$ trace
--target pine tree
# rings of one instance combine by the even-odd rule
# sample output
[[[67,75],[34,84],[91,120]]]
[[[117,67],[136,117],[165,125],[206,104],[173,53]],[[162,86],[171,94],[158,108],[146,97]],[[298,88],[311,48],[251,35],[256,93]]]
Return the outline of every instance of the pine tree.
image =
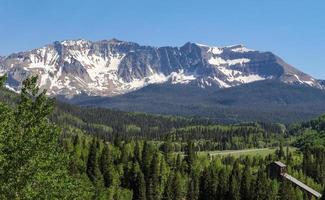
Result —
[[[149,175],[149,168],[151,161],[151,156],[149,144],[145,141],[144,144],[142,152],[142,160],[141,167],[145,177],[146,180],[146,182]]]
[[[188,167],[187,172],[189,173],[192,169],[194,166],[194,162],[196,158],[196,154],[194,144],[192,141],[189,141],[187,144],[187,145],[185,149],[185,160],[187,164]]]
[[[175,172],[174,172],[169,175],[165,189],[164,188],[163,200],[183,200],[184,198],[184,191],[183,191],[181,179],[182,179],[181,174],[181,173],[177,171]]]
[[[88,176],[90,180],[91,181],[95,184],[98,180],[100,175],[98,163],[97,158],[97,140],[94,138],[92,141],[89,152],[88,156],[87,165],[86,171]]]
[[[219,196],[216,193],[217,186],[214,184],[213,180],[216,179],[213,175],[211,169],[207,168],[202,173],[200,178],[199,189],[199,199],[202,200],[211,200],[215,199],[216,196]]]
[[[139,141],[137,141],[135,145],[134,152],[134,161],[140,163],[141,163],[141,159],[142,161],[141,156],[141,151]]]
[[[217,188],[217,196],[221,199],[227,199],[228,189],[228,176],[225,169],[222,168],[219,172],[218,175],[219,182]]]
[[[187,199],[197,200],[199,197],[199,179],[197,175],[192,171],[189,176],[188,186]]]
[[[229,195],[228,195],[230,200],[239,200],[240,198],[240,175],[239,160],[236,160],[236,161],[233,166],[233,168],[231,174],[229,178]]]
[[[159,177],[159,169],[160,171],[159,164],[159,156],[157,152],[153,157],[153,158],[150,165],[150,169],[148,181],[147,195],[147,199],[150,200],[155,200],[159,199],[159,188],[160,184]]]
[[[251,172],[250,168],[248,164],[246,164],[242,174],[240,190],[241,199],[244,200],[249,200],[251,199],[250,190],[251,181],[252,177],[251,176]]]
[[[133,164],[132,173],[132,184],[133,196],[133,200],[146,200],[146,186],[144,176],[139,166],[138,162],[136,162]]]
[[[167,180],[164,190],[163,196],[163,200],[169,200],[173,199],[173,190],[172,186],[173,180],[174,175],[171,173],[170,173]]]
[[[279,150],[277,150],[277,155],[279,159],[281,159],[285,157],[285,155],[283,147],[283,139],[280,140]]]
[[[109,187],[112,183],[112,179],[110,169],[109,171],[109,167],[113,164],[111,159],[110,156],[109,147],[106,143],[102,151],[100,158],[100,170],[103,176],[104,181],[104,185],[105,187]]]
[[[295,195],[294,190],[290,182],[286,180],[285,179],[282,183],[280,191],[280,194],[279,195],[281,200],[290,200],[295,199]]]
[[[265,171],[263,167],[260,167],[259,172],[258,170],[256,182],[254,186],[255,186],[254,197],[254,199],[259,200],[263,200],[268,199],[268,181],[266,176]]]
[[[182,186],[181,180],[182,180],[181,174],[178,172],[176,172],[173,179],[171,186],[172,188],[173,196],[172,200],[183,200],[184,196],[184,192]]]

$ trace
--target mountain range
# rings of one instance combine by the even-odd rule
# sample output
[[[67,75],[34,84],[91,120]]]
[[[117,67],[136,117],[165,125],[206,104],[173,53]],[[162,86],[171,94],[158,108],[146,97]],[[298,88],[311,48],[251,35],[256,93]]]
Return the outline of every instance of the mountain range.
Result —
[[[12,90],[18,92],[24,79],[31,75],[39,75],[39,87],[47,90],[47,94],[80,105],[99,106],[122,109],[123,110],[168,114],[205,116],[223,121],[232,121],[253,120],[291,122],[308,119],[325,112],[324,81],[318,80],[288,64],[278,56],[270,52],[264,52],[250,49],[242,45],[235,45],[223,47],[215,47],[189,42],[180,47],[161,47],[143,46],[136,43],[113,39],[94,42],[86,40],[67,40],[47,45],[41,48],[23,52],[15,53],[0,58],[0,74],[8,74],[7,87]]]

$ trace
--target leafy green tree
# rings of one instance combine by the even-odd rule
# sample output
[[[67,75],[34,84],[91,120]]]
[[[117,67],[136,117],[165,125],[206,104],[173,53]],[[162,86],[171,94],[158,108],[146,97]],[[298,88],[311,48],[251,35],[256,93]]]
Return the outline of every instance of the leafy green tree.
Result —
[[[49,117],[53,110],[53,101],[46,97],[46,91],[40,91],[37,85],[37,77],[32,77],[23,81],[23,86],[21,91],[18,105],[14,107],[10,107],[0,103],[0,199],[83,199],[86,192],[82,192],[77,186],[77,182],[69,176],[67,168],[69,160],[68,156],[64,153],[62,148],[58,143],[60,135],[60,131],[56,126],[49,122]],[[2,77],[0,83],[3,86],[5,78]]]

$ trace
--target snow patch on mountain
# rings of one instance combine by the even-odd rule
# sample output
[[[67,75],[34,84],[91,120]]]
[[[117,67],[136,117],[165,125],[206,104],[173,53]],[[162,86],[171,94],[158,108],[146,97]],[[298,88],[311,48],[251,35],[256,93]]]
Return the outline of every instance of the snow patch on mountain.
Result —
[[[220,88],[227,88],[232,87],[230,85],[216,77],[214,77],[214,80],[219,84]]]
[[[172,72],[170,76],[170,77],[172,84],[187,84],[196,79],[195,75],[193,74],[188,74],[184,73],[184,70],[183,69],[178,72]]]
[[[238,64],[242,65],[242,64],[250,62],[250,59],[246,58],[234,59],[230,60],[232,59],[224,60],[223,58],[216,56],[212,56],[208,61],[210,64],[218,66],[221,65],[234,65]]]
[[[160,73],[156,74],[153,74],[149,76],[142,79],[135,79],[130,82],[125,82],[122,80],[118,80],[122,83],[123,83],[119,90],[124,91],[124,90],[131,91],[144,87],[151,84],[157,84],[166,82],[169,79],[164,74]]]
[[[241,45],[237,45],[235,46],[234,46],[230,48],[232,50],[230,51],[242,53],[250,52],[254,51],[254,50],[244,47],[246,46]]]

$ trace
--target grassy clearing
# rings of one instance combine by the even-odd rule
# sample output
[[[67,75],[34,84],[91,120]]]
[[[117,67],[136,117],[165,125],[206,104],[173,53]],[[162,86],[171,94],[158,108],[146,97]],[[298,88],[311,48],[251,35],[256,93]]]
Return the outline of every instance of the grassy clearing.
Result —
[[[226,156],[230,155],[236,157],[243,156],[241,155],[248,156],[260,156],[264,157],[270,154],[271,154],[275,153],[276,149],[277,148],[261,148],[259,149],[252,149],[234,150],[216,151],[206,151],[198,152],[198,155],[201,156],[205,156],[208,154],[210,154],[210,156]],[[290,147],[289,150],[291,152],[296,151],[296,148],[292,147]]]

